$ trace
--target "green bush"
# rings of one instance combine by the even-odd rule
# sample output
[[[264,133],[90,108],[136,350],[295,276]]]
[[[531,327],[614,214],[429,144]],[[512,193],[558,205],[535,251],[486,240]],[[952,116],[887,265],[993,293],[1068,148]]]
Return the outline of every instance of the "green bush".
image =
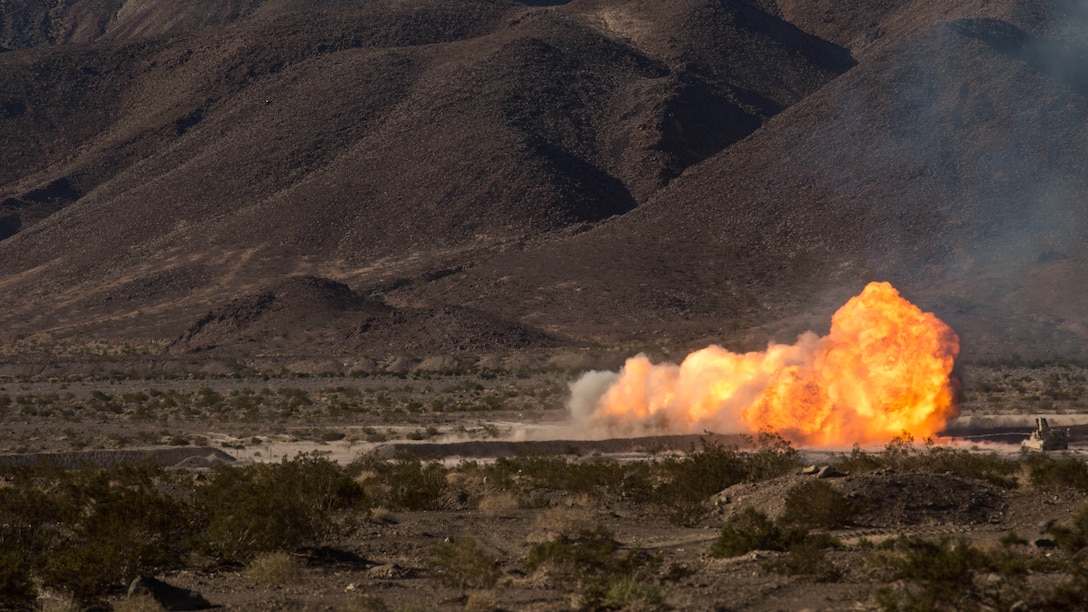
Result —
[[[661,464],[666,476],[666,483],[654,494],[665,506],[667,515],[674,524],[690,526],[702,519],[709,510],[705,502],[711,496],[733,485],[744,482],[758,482],[790,473],[799,466],[798,452],[785,440],[776,434],[762,433],[757,440],[757,451],[745,453],[734,446],[729,447],[713,441],[702,440],[702,449],[693,451],[680,459],[668,459]]]
[[[946,538],[934,542],[915,537],[901,537],[889,542],[889,547],[894,553],[877,556],[878,561],[892,570],[894,578],[906,581],[906,587],[897,592],[887,586],[877,590],[877,603],[886,610],[961,610],[1006,609],[1024,595],[1024,578],[1030,570],[1043,568],[1045,561],[1036,562],[1026,556],[1013,553],[1007,549],[983,550],[962,539],[954,542]],[[999,575],[1002,580],[995,582],[983,582],[975,580],[975,574],[983,573]]]
[[[35,563],[43,585],[65,591],[81,604],[93,601],[113,590],[121,588],[135,576],[181,566],[193,542],[194,528],[185,504],[160,492],[156,481],[167,476],[152,466],[118,468],[110,472],[87,470],[69,475],[52,488],[52,498],[46,507],[52,515],[49,529],[54,530],[45,547],[34,551],[38,555]]]
[[[435,461],[424,462],[417,457],[405,455],[391,461],[387,461],[369,457],[358,463],[352,465],[350,469],[357,472],[368,471],[375,474],[378,481],[383,485],[384,493],[371,501],[376,505],[381,505],[393,510],[442,510],[442,495],[447,487],[446,477],[450,470]]]
[[[218,467],[201,487],[188,477],[172,475],[153,465],[124,466],[114,469],[67,472],[48,465],[3,469],[10,481],[0,492],[0,607],[19,607],[35,594],[35,583],[65,592],[80,605],[90,605],[127,584],[136,576],[179,567],[190,561],[192,552],[203,551],[224,562],[246,561],[261,552],[292,549],[317,543],[344,530],[346,512],[366,506],[366,500],[352,473],[326,459],[304,456],[277,464]]]
[[[601,603],[603,609],[649,611],[665,609],[665,597],[657,586],[645,581],[628,576],[624,576],[611,584]]]
[[[37,590],[31,577],[31,569],[28,559],[17,549],[5,549],[0,552],[0,609],[32,609],[37,595]]]
[[[1016,476],[1021,469],[1018,461],[1001,457],[994,453],[982,453],[939,446],[929,439],[920,448],[909,434],[903,434],[887,444],[882,453],[868,453],[855,444],[850,455],[841,457],[834,465],[838,470],[853,473],[861,473],[883,468],[938,474],[950,473],[963,477],[983,480],[1004,488],[1015,488],[1019,485]]]
[[[857,504],[847,498],[824,480],[809,480],[794,488],[787,494],[783,514],[780,520],[783,524],[792,525],[809,529],[836,529],[848,525],[857,513]]]
[[[794,545],[803,542],[807,535],[805,531],[797,528],[782,528],[761,511],[749,506],[729,518],[712,547],[712,553],[719,557],[733,557],[742,555],[754,550],[785,551]]]
[[[1045,490],[1067,489],[1074,489],[1083,490],[1088,489],[1088,466],[1083,459],[1072,456],[1066,456],[1056,459],[1042,453],[1032,453],[1027,456],[1026,460],[1029,470],[1029,480],[1034,487]]]
[[[1058,525],[1053,525],[1049,528],[1049,532],[1053,537],[1056,544],[1069,555],[1073,556],[1088,548],[1088,503],[1073,517],[1072,527],[1065,527]]]
[[[281,463],[219,468],[214,471],[207,485],[198,489],[195,502],[205,521],[205,546],[208,552],[223,560],[240,561],[248,559],[260,552],[295,549],[320,542],[336,533],[337,525],[333,520],[333,511],[364,506],[366,501],[361,487],[341,467],[326,459],[310,456],[301,456]]]
[[[434,576],[444,585],[456,589],[463,593],[468,589],[487,589],[495,586],[500,576],[498,560],[486,551],[472,538],[466,538],[432,547],[429,565]]]
[[[807,537],[799,542],[793,543],[785,556],[768,560],[762,565],[765,569],[778,573],[793,576],[802,576],[810,578],[818,582],[833,582],[839,580],[842,576],[842,572],[825,557],[827,549],[840,546],[838,541],[825,534]]]
[[[582,530],[573,536],[562,534],[550,541],[537,544],[531,548],[526,564],[528,571],[544,569],[563,586],[569,589],[581,591],[588,609],[600,609],[614,586],[621,581],[642,582],[659,567],[661,561],[638,549],[630,550],[621,555],[621,546],[607,529],[599,526],[593,530]]]
[[[865,451],[856,443],[852,449],[850,455],[841,456],[833,465],[839,471],[853,474],[873,471],[888,466],[876,455]]]

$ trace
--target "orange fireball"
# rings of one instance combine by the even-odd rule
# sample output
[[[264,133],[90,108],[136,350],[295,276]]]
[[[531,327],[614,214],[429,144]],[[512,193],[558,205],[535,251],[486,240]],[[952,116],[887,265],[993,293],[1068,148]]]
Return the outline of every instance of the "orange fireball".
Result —
[[[643,355],[629,359],[610,387],[597,399],[592,421],[614,432],[635,433],[664,430],[678,433],[708,430],[723,432],[775,430],[796,441],[811,445],[841,445],[887,441],[906,431],[919,438],[936,435],[956,412],[951,371],[960,346],[958,336],[940,320],[907,301],[888,283],[872,283],[835,313],[829,335],[820,338],[810,332],[802,335],[794,345],[771,344],[766,351],[738,355],[714,345],[691,354],[679,365],[653,364]]]

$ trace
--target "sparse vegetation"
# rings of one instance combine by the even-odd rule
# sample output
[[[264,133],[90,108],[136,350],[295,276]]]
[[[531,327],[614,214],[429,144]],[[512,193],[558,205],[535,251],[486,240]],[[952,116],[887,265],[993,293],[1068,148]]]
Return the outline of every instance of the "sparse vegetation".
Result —
[[[789,550],[791,546],[803,542],[807,536],[807,531],[794,527],[784,527],[772,520],[764,513],[749,506],[729,518],[712,547],[713,555],[721,557],[733,557],[742,555],[755,550],[780,551]]]
[[[821,529],[832,530],[849,525],[857,511],[857,503],[847,498],[824,480],[810,480],[792,489],[786,497],[784,511],[780,520],[784,525],[792,525],[808,529]]]
[[[1056,459],[1041,453],[1029,454],[1025,460],[1029,470],[1029,480],[1034,487],[1046,490],[1065,489],[1088,490],[1088,466],[1082,458],[1071,456],[1064,456]]]
[[[910,434],[904,434],[885,445],[883,453],[869,453],[855,446],[849,455],[840,457],[834,466],[841,471],[855,473],[871,471],[882,468],[936,474],[951,474],[967,478],[983,480],[1004,488],[1016,488],[1019,483],[1017,476],[1021,469],[1021,464],[1017,459],[1004,458],[994,453],[972,451],[938,445],[932,440],[926,440],[924,444],[918,445]]]
[[[246,576],[255,583],[267,585],[277,585],[292,584],[298,582],[302,579],[306,564],[299,558],[284,551],[274,551],[260,554],[253,558],[247,566],[245,572]]]
[[[458,590],[463,594],[469,589],[489,589],[495,586],[500,575],[497,558],[485,550],[474,538],[468,537],[439,545],[432,548],[429,563],[433,575],[444,585]]]
[[[216,467],[198,475],[152,468],[67,472],[42,467],[0,470],[0,570],[0,607],[41,607],[39,597],[64,596],[74,608],[97,605],[106,597],[118,608],[131,604],[115,599],[135,572],[201,571],[209,568],[244,573],[257,588],[294,580],[256,576],[269,559],[286,559],[307,577],[327,574],[325,565],[361,569],[389,561],[382,543],[374,560],[315,551],[324,545],[364,535],[373,542],[426,538],[395,554],[415,555],[415,566],[381,565],[371,580],[398,580],[426,569],[432,578],[458,591],[465,608],[509,605],[503,590],[518,583],[562,593],[574,606],[599,609],[662,609],[674,594],[704,583],[701,555],[731,556],[738,571],[778,575],[775,580],[824,582],[858,577],[901,585],[881,593],[903,610],[942,604],[940,584],[904,569],[901,560],[915,554],[899,542],[843,544],[821,530],[854,529],[885,513],[844,481],[795,479],[772,507],[782,511],[775,521],[754,507],[733,512],[713,544],[654,547],[656,554],[621,543],[606,526],[635,518],[659,526],[700,524],[711,512],[727,512],[749,486],[716,495],[735,484],[764,482],[799,470],[799,455],[784,439],[768,434],[732,446],[708,439],[684,452],[652,452],[638,459],[616,460],[573,447],[558,454],[517,456],[452,464],[406,454],[387,460],[371,454],[343,467],[315,454],[267,464]],[[352,388],[293,378],[291,384],[224,388],[206,378],[186,388],[111,386],[68,393],[39,393],[24,383],[7,387],[9,416],[59,415],[58,448],[214,444],[268,457],[282,442],[341,443],[447,435],[470,439],[502,434],[492,423],[447,421],[445,415],[490,394],[504,402],[517,402],[500,375],[474,384],[441,385],[441,376],[372,377]],[[839,470],[909,483],[926,474],[984,480],[973,484],[988,503],[999,498],[991,484],[1013,495],[1029,486],[1058,501],[1085,489],[1085,465],[1074,456],[1036,454],[1002,457],[900,437],[881,451],[854,449],[833,462]],[[1011,605],[1013,593],[1035,609],[1067,609],[1088,594],[1088,582],[1081,578],[1088,519],[1072,513],[1051,527],[1048,536],[1058,545],[1048,557],[1038,556],[1032,543],[1011,530],[983,551],[990,561],[980,566],[969,554],[972,596],[953,605]],[[520,544],[498,544],[488,535],[460,536],[437,525],[484,522]],[[405,422],[340,427],[336,419],[369,411],[398,411]],[[232,416],[245,423],[222,438],[185,423]],[[392,609],[382,597],[354,592],[342,609]],[[78,419],[133,423],[96,439]],[[120,502],[141,510],[111,522],[99,515]],[[939,503],[908,520],[939,521],[943,515]],[[8,443],[35,450],[42,442],[28,436]],[[422,400],[420,391],[432,384],[442,401]],[[397,599],[397,609],[429,606]],[[935,541],[956,556],[955,543]],[[426,413],[440,410],[442,420],[428,420]],[[130,543],[121,547],[106,544],[112,538]],[[259,428],[253,421],[267,418],[271,424]]]
[[[590,608],[601,608],[609,598],[646,598],[650,601],[655,601],[654,589],[648,589],[647,581],[658,572],[660,560],[639,549],[624,550],[607,529],[599,526],[592,530],[582,530],[572,536],[561,534],[548,541],[533,545],[525,565],[529,571],[541,571],[562,588],[580,591],[586,606]]]
[[[1029,558],[1004,549],[984,550],[964,540],[952,541],[946,538],[934,541],[913,537],[901,537],[890,542],[883,553],[876,556],[879,562],[891,570],[893,577],[905,581],[901,588],[882,587],[876,592],[877,601],[884,610],[933,610],[938,609],[977,610],[1007,608],[1023,594],[1022,580],[1033,563]],[[980,581],[975,578],[983,571],[997,576],[998,580]]]

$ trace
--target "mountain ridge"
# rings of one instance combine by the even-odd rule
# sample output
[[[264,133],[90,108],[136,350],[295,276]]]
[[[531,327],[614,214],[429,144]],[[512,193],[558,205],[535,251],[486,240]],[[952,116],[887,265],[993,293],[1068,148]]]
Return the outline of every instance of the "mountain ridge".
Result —
[[[667,8],[644,0],[580,0],[548,6],[463,0],[411,2],[238,2],[198,24],[154,1],[140,22],[76,17],[87,5],[69,2],[62,34],[15,40],[5,20],[0,45],[16,48],[0,55],[0,143],[18,153],[0,174],[0,306],[7,342],[62,342],[88,337],[234,352],[274,350],[235,330],[195,343],[181,340],[197,321],[294,278],[324,277],[391,309],[430,314],[466,337],[434,343],[425,319],[395,327],[414,351],[487,352],[514,346],[607,346],[644,342],[680,347],[707,338],[750,348],[826,325],[831,311],[869,280],[888,280],[959,329],[969,358],[995,358],[1010,354],[1078,357],[1088,323],[1074,308],[1084,287],[1084,96],[1076,67],[1088,19],[1062,2],[880,2],[852,8],[830,3],[689,0]],[[387,333],[359,336],[338,314],[305,340],[277,343],[275,351],[398,352]],[[487,325],[515,334],[516,342],[485,340]],[[25,2],[24,22],[31,23],[44,3]],[[307,305],[274,324],[307,318]]]

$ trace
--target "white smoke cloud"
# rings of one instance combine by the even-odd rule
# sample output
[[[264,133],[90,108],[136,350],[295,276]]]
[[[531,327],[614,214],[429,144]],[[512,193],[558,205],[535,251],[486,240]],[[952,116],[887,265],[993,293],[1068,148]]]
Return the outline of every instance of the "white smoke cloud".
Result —
[[[589,420],[594,414],[600,399],[618,378],[618,373],[609,371],[589,371],[573,382],[569,383],[571,394],[567,406],[573,419],[579,422]]]

